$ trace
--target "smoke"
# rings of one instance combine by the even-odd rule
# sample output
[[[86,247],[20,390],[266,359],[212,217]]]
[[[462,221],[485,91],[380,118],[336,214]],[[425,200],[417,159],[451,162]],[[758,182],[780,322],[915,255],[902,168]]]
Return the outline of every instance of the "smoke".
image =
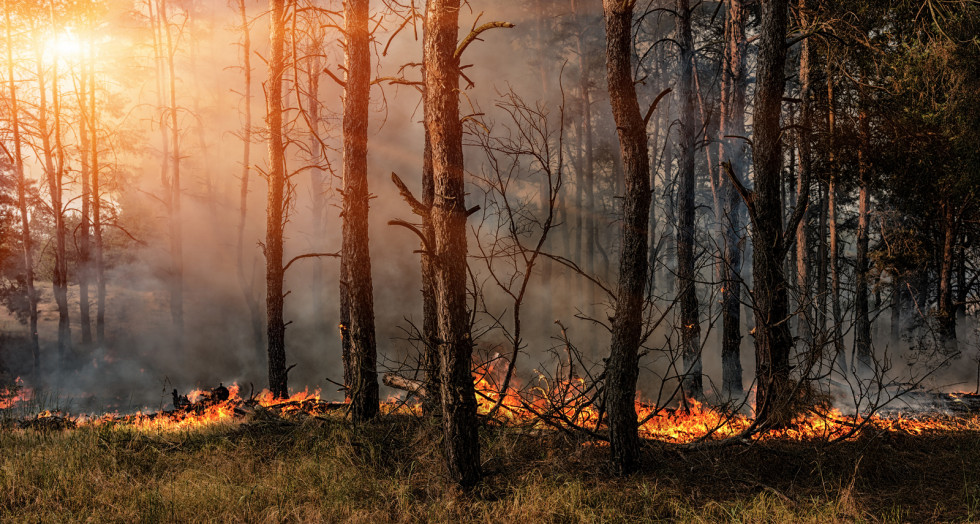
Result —
[[[160,138],[154,63],[136,18],[117,19],[120,47],[140,60],[106,59],[104,109],[115,133],[105,139],[105,162],[115,164],[104,197],[116,216],[107,231],[107,272],[106,345],[83,346],[79,340],[77,280],[73,277],[70,293],[74,348],[62,370],[57,363],[57,314],[48,280],[37,284],[44,291],[41,322],[42,373],[30,379],[87,410],[158,408],[169,404],[169,391],[237,382],[245,393],[267,387],[264,348],[254,346],[244,292],[253,293],[264,310],[265,181],[268,154],[263,141],[266,18],[253,23],[253,139],[243,261],[247,287],[243,293],[236,267],[244,101],[237,14],[219,0],[197,4],[177,53],[177,78],[180,112],[185,329],[179,338],[170,318],[168,287],[170,272],[168,212],[160,179],[164,145]],[[552,233],[551,249],[568,254],[564,233],[574,234],[574,188],[578,179],[576,134],[581,119],[579,62],[574,40],[575,31],[584,31],[595,132],[599,247],[595,253],[598,281],[615,290],[619,226],[618,142],[605,95],[600,16],[593,11],[588,23],[572,26],[564,12],[485,1],[471,3],[461,16],[461,39],[476,19],[513,21],[515,29],[492,29],[466,50],[463,88],[460,115],[497,123],[494,133],[518,132],[497,103],[509,90],[557,115],[564,99],[566,119],[563,200],[569,210]],[[411,361],[416,352],[405,333],[422,324],[418,239],[406,230],[387,225],[390,219],[415,219],[388,177],[395,171],[419,197],[423,139],[420,96],[415,87],[382,82],[373,88],[369,142],[370,240],[379,361],[392,368]],[[595,304],[582,276],[570,276],[555,262],[540,262],[523,301],[523,345],[518,375],[528,381],[537,369],[555,367],[555,354],[564,359],[556,319],[567,325],[570,339],[597,369],[607,353],[611,297],[599,290]],[[338,323],[339,261],[333,258],[298,260],[286,273],[287,362],[291,389],[322,388],[327,399],[343,398],[336,385],[343,377]],[[314,193],[304,145],[309,139],[295,91],[287,99],[290,112],[288,168],[293,172],[285,260],[305,253],[339,251],[341,243],[339,205],[341,88],[323,75],[318,95],[323,110],[319,136],[327,146],[326,225],[320,238],[314,229]],[[672,329],[676,312],[668,310],[666,320],[648,338],[640,381],[641,395],[649,399],[673,390],[677,336]],[[701,286],[703,359],[708,387],[721,388],[720,328],[714,286]],[[374,53],[378,76],[421,81],[420,69],[401,65],[421,62],[421,43],[408,28],[395,37],[386,54]],[[470,260],[475,280],[483,291],[478,327],[492,326],[496,317],[512,331],[513,300],[499,289],[481,262]],[[672,180],[660,157],[656,177],[654,240],[670,247],[672,203],[663,197]],[[670,307],[676,289],[666,248],[657,267],[658,282],[649,316],[653,320]],[[465,149],[470,206],[480,201],[478,176],[486,172],[485,155],[473,146]],[[754,373],[751,308],[743,308],[742,368],[747,389]],[[510,343],[499,328],[479,337],[477,355],[510,354]],[[975,370],[962,359],[935,376],[935,384],[965,384]],[[638,88],[647,103],[673,81],[671,76],[651,76]],[[700,234],[701,281],[712,282],[712,241]],[[340,54],[336,34],[325,40],[324,65],[340,77]],[[537,186],[530,182],[513,190],[534,215]],[[669,128],[679,106],[667,97],[656,120]],[[27,375],[30,365],[22,352],[7,357],[13,373]],[[657,154],[670,147],[673,137],[664,129],[650,149]],[[397,25],[392,18],[375,40],[384,46]],[[469,238],[471,255],[488,238]],[[38,180],[44,175],[35,161],[29,175]],[[314,286],[314,267],[322,268],[321,285]],[[711,195],[702,191],[697,202],[707,205]],[[506,279],[517,270],[504,268],[498,276]],[[671,24],[657,23],[663,37]],[[316,295],[326,306],[318,314]],[[475,229],[482,215],[469,219]],[[250,4],[252,17],[262,9]]]

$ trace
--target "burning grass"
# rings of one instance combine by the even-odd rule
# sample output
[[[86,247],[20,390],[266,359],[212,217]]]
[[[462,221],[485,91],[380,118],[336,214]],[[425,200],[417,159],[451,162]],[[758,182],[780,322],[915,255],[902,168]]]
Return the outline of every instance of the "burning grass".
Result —
[[[836,412],[811,413],[782,430],[724,446],[711,443],[739,433],[751,420],[691,402],[687,408],[657,409],[637,403],[646,442],[641,473],[624,479],[609,474],[603,441],[594,439],[596,408],[568,384],[509,392],[502,401],[497,424],[486,424],[481,431],[485,480],[474,492],[462,493],[444,476],[438,422],[419,415],[412,405],[390,401],[377,421],[353,427],[344,416],[346,404],[322,401],[318,392],[303,391],[286,400],[264,394],[243,396],[236,385],[174,395],[175,409],[148,413],[75,418],[52,411],[0,419],[0,514],[4,522],[71,521],[364,521],[525,521],[838,522],[858,520],[895,522],[980,519],[980,416],[973,414],[919,419],[877,417],[864,421],[861,431],[852,431],[859,421]],[[11,406],[42,407],[31,391],[21,388],[6,393]],[[480,413],[489,413],[499,398],[479,375]]]

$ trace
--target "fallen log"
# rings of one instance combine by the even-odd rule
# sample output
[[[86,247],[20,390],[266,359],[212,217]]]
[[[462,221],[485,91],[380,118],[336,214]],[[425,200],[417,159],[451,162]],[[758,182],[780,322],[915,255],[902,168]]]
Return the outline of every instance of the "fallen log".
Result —
[[[387,373],[383,375],[382,381],[384,385],[410,393],[423,398],[428,395],[423,382],[407,378],[391,373]]]

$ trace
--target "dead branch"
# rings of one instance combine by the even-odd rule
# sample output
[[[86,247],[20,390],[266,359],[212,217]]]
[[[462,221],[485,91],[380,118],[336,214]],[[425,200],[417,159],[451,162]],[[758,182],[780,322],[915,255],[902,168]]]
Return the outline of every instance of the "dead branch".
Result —
[[[306,253],[308,254],[299,255],[289,260],[287,264],[283,268],[283,273],[285,273],[293,263],[301,259],[308,258],[332,257],[337,258],[341,257],[340,253]]]
[[[428,217],[430,212],[429,206],[427,206],[418,201],[396,173],[392,172],[391,175],[392,182],[396,185],[402,198],[406,201],[412,209],[413,213],[421,217]]]
[[[507,22],[495,21],[497,22],[489,22],[471,30],[471,32],[462,40],[454,54],[454,58],[458,63],[462,54],[465,50],[473,41],[477,40],[480,34],[490,29],[497,28],[513,28],[514,24]]]

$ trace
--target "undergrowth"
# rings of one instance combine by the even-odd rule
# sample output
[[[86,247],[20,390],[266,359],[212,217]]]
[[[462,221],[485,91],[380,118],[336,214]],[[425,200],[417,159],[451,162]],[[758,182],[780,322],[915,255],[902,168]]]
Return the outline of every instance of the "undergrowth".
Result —
[[[605,466],[606,448],[555,433],[486,427],[481,433],[484,481],[469,493],[458,489],[448,480],[439,454],[441,434],[436,422],[403,416],[389,416],[356,427],[343,420],[284,421],[278,419],[208,426],[185,431],[140,431],[124,425],[79,428],[65,431],[0,430],[0,522],[427,522],[889,522],[968,521],[980,519],[980,437],[975,431],[918,435],[883,433],[831,446],[812,442],[768,441],[751,445],[692,450],[652,442],[645,451],[643,471],[627,478],[614,477]]]

